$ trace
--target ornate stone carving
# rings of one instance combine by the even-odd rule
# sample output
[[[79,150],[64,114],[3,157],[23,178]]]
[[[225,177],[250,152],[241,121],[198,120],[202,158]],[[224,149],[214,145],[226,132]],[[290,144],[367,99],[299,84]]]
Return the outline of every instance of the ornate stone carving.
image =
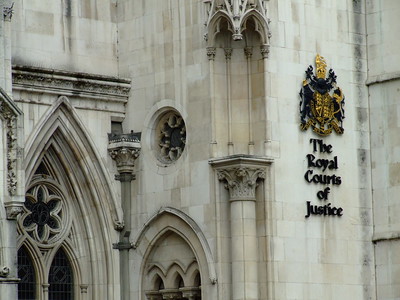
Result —
[[[245,55],[247,59],[250,59],[252,57],[253,53],[253,48],[251,47],[245,47],[244,50]]]
[[[13,13],[14,13],[13,6],[14,6],[14,2],[8,7],[4,6],[3,9],[3,17],[4,21],[11,21]]]
[[[0,114],[4,118],[5,122],[6,133],[7,153],[7,186],[10,197],[11,196],[15,195],[17,188],[17,170],[16,170],[18,150],[17,147],[17,117],[15,112],[11,108],[9,104],[8,106],[6,102],[1,96],[0,101]]]
[[[162,293],[162,298],[165,300],[176,300],[181,299],[182,296],[181,291],[180,293],[178,289],[162,289],[164,290],[160,290],[161,295]]]
[[[260,46],[261,54],[263,59],[268,58],[270,50],[270,46],[266,44]]]
[[[123,230],[125,226],[123,221],[114,221],[114,229],[117,231],[121,231]]]
[[[242,32],[246,29],[246,22],[251,19],[254,23],[255,28],[254,30],[260,34],[261,38],[262,44],[267,44],[271,35],[269,28],[269,20],[267,16],[266,0],[211,0],[209,1],[205,1],[205,5],[207,5],[207,19],[206,23],[207,31],[205,35],[205,39],[210,41],[210,45],[214,45],[213,40],[215,35],[220,29],[220,22],[222,19],[228,21],[228,28],[232,33],[233,40],[242,40],[243,38]]]
[[[88,286],[90,285],[86,284],[82,284],[80,285],[81,293],[82,294],[87,294],[88,292]]]
[[[213,60],[215,59],[216,51],[216,47],[207,47],[207,55],[209,60]]]
[[[159,148],[159,160],[165,163],[171,163],[177,160],[181,156],[186,144],[186,128],[185,123],[181,115],[175,111],[171,111],[164,114],[160,119],[157,126],[158,136],[157,136]]]
[[[19,221],[20,228],[24,230],[27,234],[31,238],[41,245],[49,245],[58,242],[62,235],[66,234],[69,227],[68,224],[68,213],[63,194],[60,188],[56,187],[56,183],[52,181],[47,181],[41,178],[30,186],[26,194],[24,206],[24,212]]]
[[[160,292],[158,290],[156,291],[149,291],[145,292],[146,298],[149,300],[162,300],[163,298]]]
[[[224,51],[226,60],[230,60],[232,55],[232,50],[234,49],[230,48],[224,48]]]
[[[88,98],[93,98],[126,103],[128,99],[131,86],[130,80],[107,76],[103,76],[84,73],[71,72],[33,67],[21,66],[13,66],[12,73],[13,89],[34,91],[51,93],[59,95],[72,96],[78,94]]]
[[[184,299],[193,300],[201,299],[201,291],[199,287],[186,287],[178,289],[182,292],[182,295]]]
[[[257,185],[257,181],[265,179],[266,175],[267,166],[271,164],[272,161],[268,158],[251,155],[233,155],[225,157],[212,159],[208,162],[216,169],[217,176],[219,180],[225,182],[225,188],[229,190],[231,201],[242,200],[256,200],[255,193]]]
[[[5,205],[6,212],[6,216],[8,220],[16,220],[18,215],[22,213],[23,211],[23,207],[22,203],[18,202],[7,202],[3,205]]]
[[[263,169],[250,167],[235,167],[231,168],[227,167],[229,168],[219,170],[217,171],[218,179],[221,181],[226,181],[225,187],[229,190],[230,194],[230,201],[241,200],[255,200],[255,189],[257,185],[257,179],[265,179],[265,172]]]
[[[140,135],[132,133],[128,134],[109,134],[109,139],[108,152],[112,159],[116,161],[117,169],[120,174],[125,173],[132,174],[134,169],[135,161],[139,155],[141,148],[139,139]]]
[[[0,268],[0,277],[4,278],[8,277],[8,276],[10,273],[10,268],[6,266],[4,266]]]

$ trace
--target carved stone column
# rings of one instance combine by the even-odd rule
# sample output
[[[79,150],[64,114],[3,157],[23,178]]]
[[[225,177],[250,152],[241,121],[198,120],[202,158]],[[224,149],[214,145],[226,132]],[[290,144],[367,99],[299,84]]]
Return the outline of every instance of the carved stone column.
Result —
[[[134,169],[135,161],[139,156],[141,147],[140,144],[140,134],[129,133],[131,134],[109,134],[109,140],[108,151],[111,157],[116,161],[117,169],[119,173],[115,177],[115,179],[121,182],[121,204],[124,215],[124,228],[121,230],[119,242],[113,245],[114,249],[120,250],[120,270],[121,300],[129,300],[129,294],[130,285],[129,274],[129,249],[132,248],[129,239],[131,231],[131,181],[135,179]]]
[[[236,155],[213,160],[209,162],[216,170],[219,181],[225,182],[225,188],[229,190],[230,212],[231,242],[232,276],[232,300],[254,300],[258,299],[259,290],[258,285],[258,240],[256,224],[256,192],[257,182],[265,179],[266,166],[271,163],[268,159],[246,155]]]

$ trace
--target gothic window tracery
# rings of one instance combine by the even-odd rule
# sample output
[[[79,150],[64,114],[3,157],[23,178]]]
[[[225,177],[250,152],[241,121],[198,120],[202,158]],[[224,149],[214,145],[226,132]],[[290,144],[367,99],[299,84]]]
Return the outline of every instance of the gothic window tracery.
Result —
[[[57,252],[53,260],[49,273],[49,300],[73,300],[73,274],[71,266],[68,258],[66,254],[62,248],[57,251]]]
[[[18,265],[18,278],[20,278],[20,281],[18,285],[18,300],[32,300],[36,299],[36,279],[35,270],[30,256],[25,247],[23,245],[18,251],[17,257]]]
[[[48,288],[48,300],[74,300],[74,274],[69,257],[64,249],[64,245],[71,230],[71,217],[68,212],[68,205],[63,187],[56,179],[53,172],[48,168],[48,164],[42,161],[37,168],[27,189],[22,215],[18,220],[19,241],[22,245],[18,251],[18,275],[21,280],[18,286],[18,300],[42,300],[42,293],[36,289]],[[37,257],[34,265],[31,257]],[[38,276],[43,272],[45,276]]]
[[[61,196],[55,188],[43,183],[39,183],[33,187],[27,192],[24,205],[26,210],[26,212],[23,218],[23,226],[25,230],[32,238],[41,243],[47,243],[53,239],[60,232],[62,223],[62,212],[61,214],[62,205]]]

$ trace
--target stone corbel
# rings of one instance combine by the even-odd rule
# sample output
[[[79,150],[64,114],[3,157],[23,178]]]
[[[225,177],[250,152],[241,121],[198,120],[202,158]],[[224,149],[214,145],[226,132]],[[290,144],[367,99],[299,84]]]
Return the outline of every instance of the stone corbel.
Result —
[[[16,220],[19,214],[21,214],[23,211],[23,203],[15,201],[10,201],[12,202],[7,202],[4,204],[6,211],[6,216],[7,220]]]
[[[231,201],[244,200],[255,200],[255,192],[258,180],[264,180],[265,178],[266,167],[273,161],[268,158],[249,155],[234,155],[210,160],[209,162],[216,170],[219,181],[225,182],[225,188],[229,190],[230,198]]]
[[[110,134],[109,139],[108,152],[112,159],[116,161],[117,169],[120,174],[132,174],[134,169],[135,161],[140,153],[141,147],[139,138],[137,134],[131,133],[129,134]]]
[[[257,184],[257,180],[265,178],[265,170],[255,167],[248,167],[242,166],[240,167],[228,167],[224,169],[217,171],[218,179],[226,182],[225,187],[229,190],[230,196],[230,201],[245,200],[255,200],[255,191]]]

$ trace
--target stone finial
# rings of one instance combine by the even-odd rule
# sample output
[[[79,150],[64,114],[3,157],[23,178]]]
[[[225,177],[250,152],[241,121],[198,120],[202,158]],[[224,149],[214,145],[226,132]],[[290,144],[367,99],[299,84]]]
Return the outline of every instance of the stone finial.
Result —
[[[134,169],[135,161],[139,155],[141,150],[140,139],[140,134],[136,134],[132,132],[133,133],[127,134],[109,134],[109,139],[108,152],[112,159],[116,161],[117,169],[120,174],[132,174]]]

